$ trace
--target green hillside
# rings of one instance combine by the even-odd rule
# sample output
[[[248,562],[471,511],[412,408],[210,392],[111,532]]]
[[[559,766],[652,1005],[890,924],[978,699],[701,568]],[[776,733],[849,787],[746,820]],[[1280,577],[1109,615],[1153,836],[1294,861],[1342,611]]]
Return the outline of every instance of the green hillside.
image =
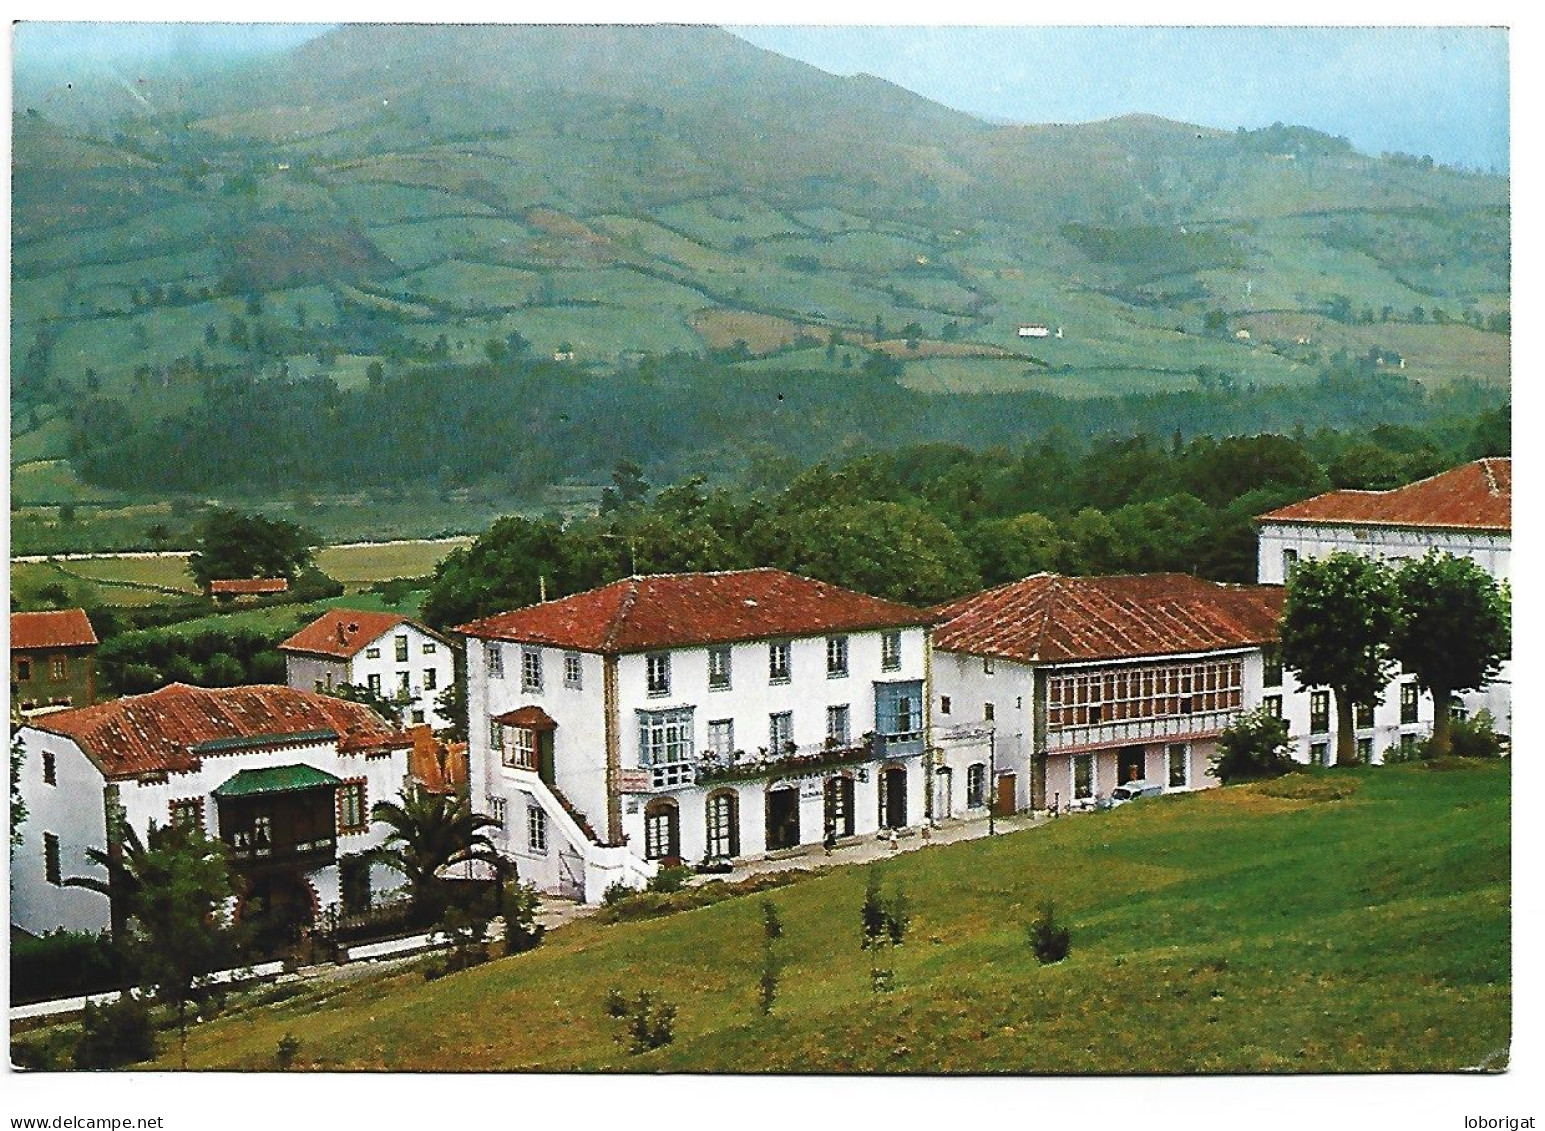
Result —
[[[636,381],[639,369],[695,354],[750,373],[850,375],[878,348],[896,363],[884,372],[922,417],[958,393],[1002,395],[1005,414],[1026,416],[1024,396],[1082,397],[1185,390],[1222,373],[1238,385],[1306,387],[1337,359],[1399,353],[1404,375],[1428,387],[1470,377],[1505,393],[1510,381],[1508,180],[1355,152],[1344,141],[1292,126],[1232,134],[1139,115],[1082,126],[997,126],[940,106],[873,77],[838,78],[706,27],[345,26],[278,57],[189,82],[148,76],[134,101],[18,104],[13,149],[13,460],[72,460],[87,482],[109,485],[86,456],[106,438],[168,422],[172,436],[187,435],[186,414],[220,415],[227,397],[312,382],[355,398],[372,382],[410,399],[421,371],[559,356],[565,366],[598,379]],[[523,485],[599,481],[617,453],[607,443],[578,451],[577,467],[524,466]],[[40,505],[93,497],[54,468],[19,478],[17,503]],[[190,442],[200,492],[253,490],[257,484]],[[339,478],[282,449],[274,453],[287,484],[335,490]],[[327,413],[304,424],[336,448],[359,442]],[[727,420],[694,441],[703,455],[740,442]],[[150,475],[125,495],[152,499],[180,486]],[[463,447],[440,441],[433,464],[455,467]],[[1059,334],[1021,339],[1027,323]]]
[[[781,984],[770,1019],[755,1010],[762,944],[761,897],[747,896],[661,919],[604,925],[589,920],[562,928],[537,950],[428,983],[416,970],[351,983],[318,983],[279,1004],[242,1004],[189,1036],[189,1061],[198,1068],[270,1069],[282,1034],[300,1037],[299,1065],[319,1069],[1118,1073],[1434,1071],[1506,1067],[1510,1034],[1508,764],[1453,763],[1302,774],[1269,784],[1165,798],[1006,836],[903,854],[880,865],[886,887],[903,886],[911,905],[911,929],[895,952],[893,992],[872,993],[869,956],[858,945],[864,869],[842,868],[771,892],[785,927]],[[603,1003],[611,987],[647,991],[678,1006],[674,1044],[634,1057],[618,1040]],[[1048,898],[1072,929],[1072,953],[1060,964],[1039,966],[1026,943],[1025,924]]]

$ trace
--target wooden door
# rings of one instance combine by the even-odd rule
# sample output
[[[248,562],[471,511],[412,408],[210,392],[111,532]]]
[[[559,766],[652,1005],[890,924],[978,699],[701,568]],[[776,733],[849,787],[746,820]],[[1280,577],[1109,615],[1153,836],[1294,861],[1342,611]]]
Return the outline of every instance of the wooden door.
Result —
[[[1013,773],[1002,773],[997,777],[995,807],[998,815],[1008,815],[1017,811],[1017,776]]]

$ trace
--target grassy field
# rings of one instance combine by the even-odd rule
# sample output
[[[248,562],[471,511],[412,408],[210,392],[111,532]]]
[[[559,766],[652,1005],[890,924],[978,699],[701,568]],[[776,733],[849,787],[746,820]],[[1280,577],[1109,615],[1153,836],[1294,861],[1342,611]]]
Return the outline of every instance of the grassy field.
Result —
[[[314,1069],[556,1070],[928,1073],[1152,1073],[1438,1071],[1506,1067],[1510,1036],[1509,765],[1453,763],[1299,774],[1275,783],[1175,796],[1010,835],[902,855],[881,865],[886,888],[903,885],[911,904],[911,930],[894,955],[894,991],[872,993],[869,956],[858,947],[864,869],[836,869],[771,893],[785,925],[779,993],[770,1018],[755,1009],[762,945],[761,898],[743,897],[662,919],[607,925],[583,921],[555,933],[540,949],[429,983],[414,970],[343,986],[321,982],[284,1003],[237,1008],[189,1036],[189,1064],[203,1069],[271,1069],[281,1035],[300,1037],[299,1065]],[[610,987],[648,991],[679,1006],[674,1044],[630,1056],[602,1004]],[[1060,964],[1039,966],[1026,943],[1026,923],[1048,898],[1072,930],[1072,953]]]

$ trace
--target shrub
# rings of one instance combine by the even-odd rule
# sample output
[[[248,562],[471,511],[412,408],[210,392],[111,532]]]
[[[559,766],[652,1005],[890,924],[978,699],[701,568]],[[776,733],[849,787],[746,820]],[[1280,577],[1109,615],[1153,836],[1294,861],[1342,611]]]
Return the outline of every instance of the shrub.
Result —
[[[52,1027],[33,1033],[18,1034],[13,1030],[11,1046],[11,1060],[14,1068],[37,1071],[65,1071],[74,1067],[74,1052],[80,1038],[78,1031],[68,1027]]]
[[[1042,908],[1039,915],[1028,927],[1029,940],[1033,953],[1042,965],[1059,962],[1066,958],[1070,950],[1071,933],[1069,928],[1056,922],[1054,906],[1048,902]]]
[[[1218,753],[1212,761],[1212,773],[1225,784],[1276,777],[1299,768],[1287,752],[1288,730],[1286,721],[1271,714],[1262,708],[1242,715],[1218,737]]]
[[[693,869],[683,865],[660,866],[655,876],[648,881],[648,891],[668,894],[681,891],[693,874]]]
[[[279,1040],[276,1047],[276,1064],[282,1070],[290,1068],[294,1063],[300,1048],[301,1041],[291,1032],[287,1031]]]
[[[122,986],[130,979],[127,965],[106,932],[95,934],[59,930],[36,937],[14,936],[11,955],[11,1001],[15,1004],[100,992]]]
[[[638,894],[637,890],[623,881],[619,880],[608,885],[603,894],[603,905],[609,907],[614,906],[629,898]]]
[[[868,950],[883,944],[901,945],[910,922],[907,897],[900,887],[888,902],[882,895],[878,871],[871,867],[866,878],[865,898],[861,908],[862,948]]]
[[[107,1069],[149,1060],[156,1056],[155,1033],[148,1005],[132,993],[125,992],[113,1003],[97,1006],[88,1001],[81,1017],[82,1034],[74,1052],[74,1067],[81,1069]]]
[[[535,886],[514,882],[506,890],[504,901],[504,951],[507,956],[532,949],[540,943],[545,933],[545,927],[535,921],[539,900]]]
[[[605,1002],[605,1009],[608,1015],[613,1018],[621,1018],[627,1016],[630,1008],[626,996],[619,987],[613,987],[608,990]]]
[[[629,1052],[636,1055],[671,1043],[674,1038],[674,1023],[677,1013],[677,1006],[668,1002],[656,1002],[650,991],[641,991],[630,1002],[619,990],[613,989],[607,996],[606,1009],[609,1015],[625,1022],[617,1034],[617,1040],[629,1042]]]
[[[1451,752],[1453,756],[1465,758],[1499,758],[1506,752],[1506,740],[1497,734],[1494,728],[1494,718],[1488,711],[1482,710],[1472,719],[1454,719],[1451,723]]]

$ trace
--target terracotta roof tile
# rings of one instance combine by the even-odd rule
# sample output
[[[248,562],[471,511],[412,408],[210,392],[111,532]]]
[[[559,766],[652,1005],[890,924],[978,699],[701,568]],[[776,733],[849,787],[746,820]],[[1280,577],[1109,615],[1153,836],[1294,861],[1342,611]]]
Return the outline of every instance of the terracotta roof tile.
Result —
[[[445,639],[422,624],[398,613],[340,609],[330,609],[279,645],[279,650],[344,659],[351,658],[400,625],[408,624],[436,639]]]
[[[634,576],[594,590],[508,612],[460,626],[457,631],[471,637],[555,646],[608,654],[772,638],[927,625],[932,618],[924,611],[775,569],[766,568],[741,571]]]
[[[1284,591],[1280,586],[1218,584],[1178,573],[1077,578],[1042,573],[946,604],[934,610],[941,618],[934,635],[935,648],[1026,662],[1063,662],[1203,652],[1275,641]]]
[[[210,689],[174,683],[155,692],[35,718],[29,726],[73,739],[109,779],[166,771],[185,771],[197,768],[202,755],[221,749],[248,749],[289,744],[321,735],[338,735],[339,750],[358,752],[401,749],[410,742],[365,705],[283,686],[265,685]]]
[[[494,721],[507,726],[530,730],[548,731],[556,729],[558,724],[539,706],[527,705],[494,717]]]
[[[1259,522],[1327,523],[1435,528],[1463,528],[1499,531],[1511,531],[1511,458],[1498,457],[1478,460],[1422,480],[1387,491],[1336,490],[1259,515]]]
[[[79,608],[62,610],[37,612],[12,612],[10,624],[10,646],[12,650],[22,650],[97,645],[98,639],[85,611]]]
[[[245,595],[277,593],[286,591],[290,583],[284,578],[248,578],[246,579],[228,579],[210,580],[209,591],[212,595]]]

